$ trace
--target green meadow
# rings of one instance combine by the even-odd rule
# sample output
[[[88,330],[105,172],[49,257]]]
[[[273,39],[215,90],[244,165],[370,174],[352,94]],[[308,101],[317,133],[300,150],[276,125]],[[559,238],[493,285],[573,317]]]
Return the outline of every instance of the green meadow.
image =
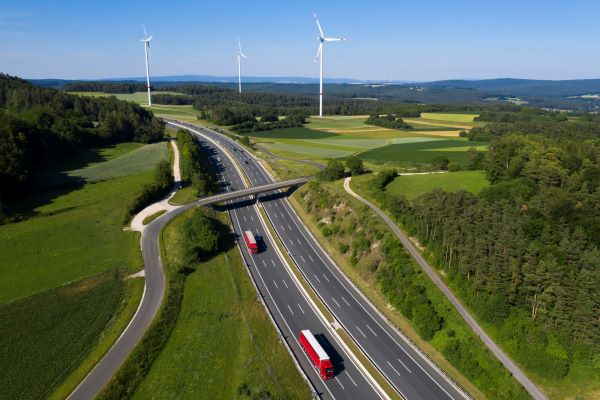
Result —
[[[386,193],[405,196],[410,199],[412,199],[436,189],[452,192],[464,190],[476,194],[485,188],[489,186],[489,182],[486,178],[484,171],[459,171],[439,174],[408,175],[396,177],[386,188]]]

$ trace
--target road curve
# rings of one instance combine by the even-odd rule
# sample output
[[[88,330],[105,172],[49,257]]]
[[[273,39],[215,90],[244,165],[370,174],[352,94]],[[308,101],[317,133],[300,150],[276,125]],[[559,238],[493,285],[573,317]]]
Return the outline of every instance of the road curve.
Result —
[[[424,258],[400,228],[379,208],[353,191],[350,187],[351,178],[347,177],[344,181],[344,189],[352,196],[366,205],[379,215],[387,224],[423,270],[448,299],[471,328],[504,366],[523,386],[532,397],[537,400],[546,400],[546,396],[542,392],[525,374],[514,362],[487,334],[466,309],[458,299]]]

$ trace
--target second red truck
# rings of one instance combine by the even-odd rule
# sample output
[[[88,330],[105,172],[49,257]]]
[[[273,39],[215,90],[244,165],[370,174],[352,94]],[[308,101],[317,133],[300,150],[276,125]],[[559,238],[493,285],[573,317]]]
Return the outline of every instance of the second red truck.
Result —
[[[303,330],[300,332],[299,341],[301,346],[307,354],[323,379],[325,380],[333,378],[334,374],[333,366],[329,357],[325,351],[310,331],[311,330]]]

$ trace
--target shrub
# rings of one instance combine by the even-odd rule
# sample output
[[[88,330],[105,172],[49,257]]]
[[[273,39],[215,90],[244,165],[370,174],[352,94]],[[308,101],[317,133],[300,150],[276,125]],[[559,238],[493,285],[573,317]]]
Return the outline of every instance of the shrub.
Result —
[[[345,169],[343,163],[337,160],[329,160],[325,168],[317,174],[317,178],[320,180],[330,181],[334,181],[340,179],[344,177]]]
[[[432,158],[432,168],[436,170],[447,170],[448,168],[449,160],[447,156],[439,155],[436,156]]]

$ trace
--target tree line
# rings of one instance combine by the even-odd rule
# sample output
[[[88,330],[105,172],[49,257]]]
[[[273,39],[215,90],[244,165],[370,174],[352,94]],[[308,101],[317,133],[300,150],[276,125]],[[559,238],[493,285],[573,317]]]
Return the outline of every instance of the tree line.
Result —
[[[591,366],[600,374],[600,225],[600,137],[584,140],[579,137],[594,136],[590,131],[580,132],[571,127],[549,134],[506,134],[493,142],[483,160],[483,166],[492,185],[477,196],[466,192],[451,193],[435,190],[412,201],[382,192],[393,177],[392,173],[378,174],[371,182],[371,188],[394,217],[425,246],[437,265],[445,271],[455,289],[482,320],[494,326],[507,351],[528,369],[551,380],[565,377],[575,363]],[[549,120],[548,126],[559,122]]]
[[[98,92],[115,94],[120,93],[131,93],[148,90],[145,83],[131,82],[106,82],[101,81],[99,82],[70,82],[66,83],[62,86],[62,90],[68,92]]]
[[[15,200],[24,194],[35,190],[30,179],[33,173],[52,162],[58,161],[74,156],[81,147],[130,141],[135,141],[147,143],[163,139],[164,124],[154,117],[152,113],[133,103],[118,100],[114,97],[98,98],[71,95],[51,89],[37,87],[19,78],[0,74],[0,204]]]

